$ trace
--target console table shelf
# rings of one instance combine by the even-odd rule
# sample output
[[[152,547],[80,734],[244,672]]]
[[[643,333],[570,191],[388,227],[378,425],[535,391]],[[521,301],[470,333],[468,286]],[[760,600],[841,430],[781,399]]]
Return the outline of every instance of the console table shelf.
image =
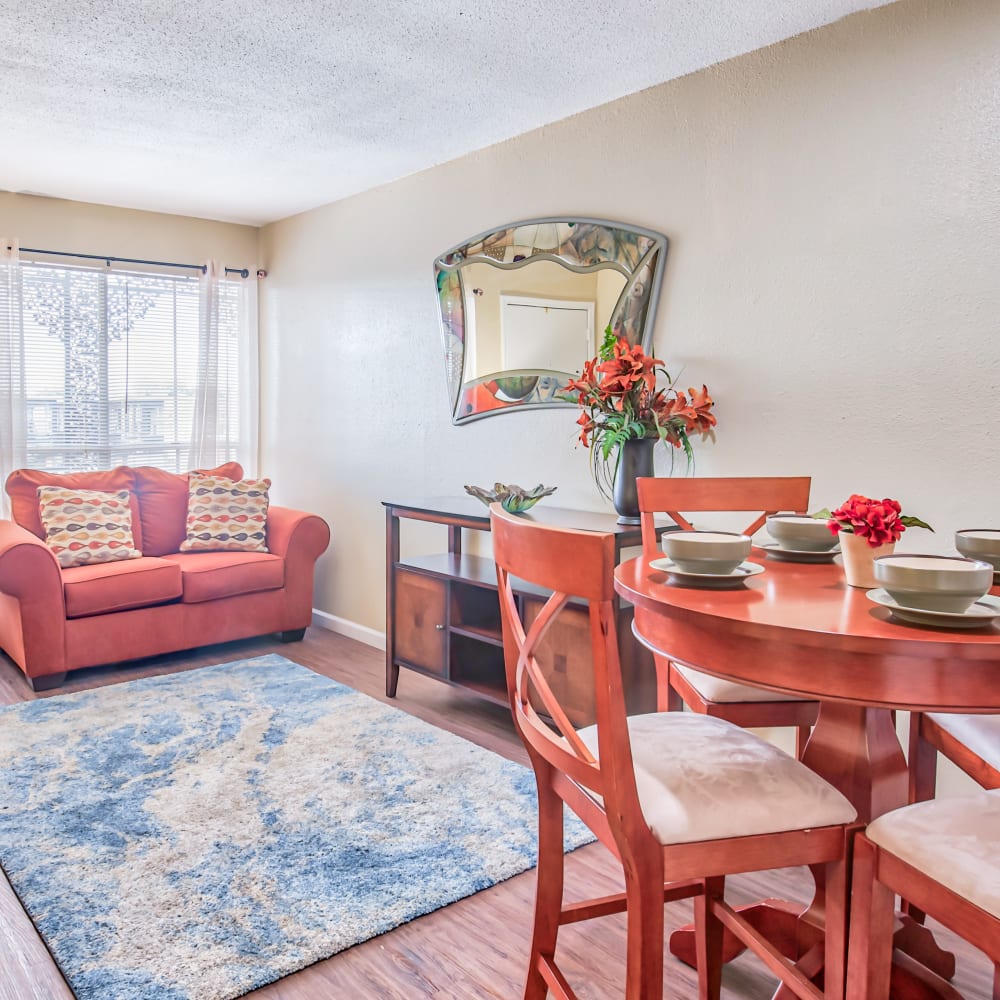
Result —
[[[401,667],[462,687],[496,703],[507,704],[501,627],[495,565],[491,559],[462,552],[462,529],[490,531],[488,509],[472,497],[439,497],[384,502],[387,520],[386,694],[395,697]],[[562,693],[564,704],[571,706],[570,718],[578,726],[594,722],[592,680],[588,671],[570,672],[568,664],[591,654],[586,608],[570,606],[540,651],[539,660],[554,689]],[[631,630],[632,608],[619,601],[617,609],[619,644],[629,712],[635,713],[655,710],[655,678],[651,655],[636,642]],[[615,534],[618,559],[623,549],[642,544],[639,527],[618,525],[613,516],[551,507],[536,507],[526,517],[547,524]],[[448,529],[448,551],[427,555],[401,558],[400,521],[408,519],[438,523]],[[540,609],[549,595],[534,585],[515,584],[516,596],[529,618]],[[657,530],[672,530],[665,524]]]

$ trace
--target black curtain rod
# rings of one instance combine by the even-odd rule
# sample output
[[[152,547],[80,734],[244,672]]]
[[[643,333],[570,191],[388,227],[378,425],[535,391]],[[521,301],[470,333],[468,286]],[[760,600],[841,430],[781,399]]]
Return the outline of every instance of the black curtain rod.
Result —
[[[50,255],[104,261],[109,267],[111,263],[124,263],[190,269],[199,271],[204,274],[207,270],[207,266],[203,265],[157,261],[123,258],[111,256],[25,248],[19,248],[23,253]],[[249,269],[225,267],[225,274],[239,274],[243,279],[249,277]]]

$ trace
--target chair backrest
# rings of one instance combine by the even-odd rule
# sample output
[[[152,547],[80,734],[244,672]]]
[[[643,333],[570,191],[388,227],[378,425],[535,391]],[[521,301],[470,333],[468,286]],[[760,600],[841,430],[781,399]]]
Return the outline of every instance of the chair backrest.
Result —
[[[612,534],[558,528],[533,522],[509,513],[495,502],[489,509],[502,619],[507,686],[514,723],[537,769],[539,758],[577,783],[603,796],[606,810],[640,818],[627,725],[615,620],[613,576],[615,565],[615,540]],[[590,629],[598,747],[596,756],[581,739],[540,668],[535,653],[557,616],[571,604],[586,604]],[[519,581],[553,592],[539,612],[527,626],[516,586]],[[590,663],[571,664],[570,669],[589,669]]]
[[[805,513],[808,509],[811,477],[654,478],[641,477],[636,480],[644,556],[647,560],[661,556],[656,535],[654,513],[667,513],[684,531],[694,529],[682,512],[755,512],[755,517],[743,532],[750,536],[765,523],[767,516],[780,512]]]

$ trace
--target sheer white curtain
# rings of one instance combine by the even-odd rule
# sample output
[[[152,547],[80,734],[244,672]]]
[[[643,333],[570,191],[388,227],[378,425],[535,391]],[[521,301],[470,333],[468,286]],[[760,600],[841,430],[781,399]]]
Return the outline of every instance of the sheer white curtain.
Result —
[[[17,240],[2,238],[0,242],[0,515],[6,518],[10,517],[9,503],[3,484],[11,470],[25,466],[26,433],[25,416],[25,395],[23,361],[23,332],[21,302],[21,278]]]
[[[216,261],[209,261],[199,283],[199,331],[198,368],[189,468],[210,468],[230,459],[239,460],[248,475],[255,475],[257,470],[258,370],[256,286],[252,279],[228,278],[224,266]]]

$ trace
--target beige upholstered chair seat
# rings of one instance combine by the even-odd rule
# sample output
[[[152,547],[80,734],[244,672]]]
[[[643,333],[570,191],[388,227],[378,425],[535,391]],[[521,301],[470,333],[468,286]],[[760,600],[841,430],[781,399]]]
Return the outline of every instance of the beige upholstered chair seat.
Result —
[[[808,700],[797,696],[784,694],[716,677],[699,671],[687,665],[674,661],[675,667],[706,700],[722,703],[790,701],[791,702]]]
[[[927,718],[944,730],[982,759],[1000,771],[1000,715],[983,715],[927,713]]]
[[[883,815],[869,825],[866,832],[871,841],[992,915],[1000,916],[1000,788],[963,797],[936,799],[910,805]]]
[[[639,802],[645,819],[657,840],[664,845],[779,832],[853,822],[856,811],[843,795],[799,761],[751,733],[720,719],[693,713],[665,712],[628,717],[628,723]],[[591,752],[598,756],[596,725],[582,730],[578,733]]]

